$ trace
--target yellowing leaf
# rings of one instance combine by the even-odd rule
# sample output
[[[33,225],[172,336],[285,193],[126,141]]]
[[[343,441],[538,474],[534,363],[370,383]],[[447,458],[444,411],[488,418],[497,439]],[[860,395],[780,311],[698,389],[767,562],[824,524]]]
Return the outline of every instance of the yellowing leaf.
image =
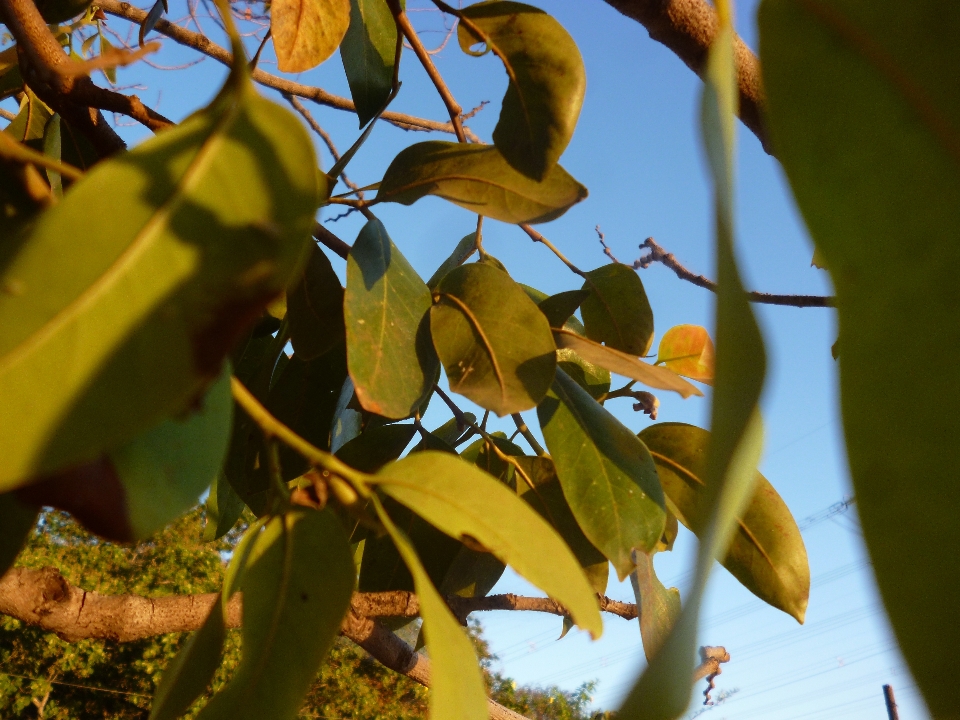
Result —
[[[705,328],[693,325],[680,325],[672,328],[665,333],[660,342],[656,364],[663,363],[665,367],[680,375],[712,385],[714,374],[715,352],[714,345]]]
[[[646,553],[636,551],[635,556],[637,566],[630,578],[638,607],[641,636],[645,655],[649,663],[655,657],[666,640],[680,615],[681,603],[679,591],[676,587],[666,588],[656,575],[653,560],[656,552]]]
[[[294,73],[303,72],[319,65],[334,53],[342,41],[350,23],[350,0],[273,0],[271,7],[271,29],[280,71]]]

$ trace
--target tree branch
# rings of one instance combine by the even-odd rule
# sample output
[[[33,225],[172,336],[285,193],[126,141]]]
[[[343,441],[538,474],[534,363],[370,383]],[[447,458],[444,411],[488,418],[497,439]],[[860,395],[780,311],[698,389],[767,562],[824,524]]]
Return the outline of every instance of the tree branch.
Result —
[[[316,223],[313,231],[313,235],[320,243],[345,260],[348,259],[349,253],[351,249],[350,245],[328,230],[320,223]]]
[[[604,0],[610,5],[626,16],[642,24],[652,38],[669,48],[692,70],[702,78],[709,48],[717,34],[719,26],[715,9],[704,0]],[[739,116],[744,125],[756,135],[767,153],[774,154],[763,118],[765,101],[758,58],[740,38],[735,37],[735,50],[739,96]]]
[[[345,111],[355,112],[355,105],[351,100],[332,94],[320,88],[305,85],[276,76],[257,68],[252,73],[252,78],[255,82],[283,93],[305,98],[322,105]],[[186,29],[161,18],[153,29],[172,39],[179,44],[196,50],[227,66],[233,62],[231,53],[202,34]],[[451,122],[443,123],[401,113],[386,111],[379,118],[405,130],[432,131],[457,134]],[[106,13],[140,24],[147,16],[146,12],[120,0],[101,0],[96,4]],[[478,138],[471,132],[465,129],[472,141],[479,142]]]

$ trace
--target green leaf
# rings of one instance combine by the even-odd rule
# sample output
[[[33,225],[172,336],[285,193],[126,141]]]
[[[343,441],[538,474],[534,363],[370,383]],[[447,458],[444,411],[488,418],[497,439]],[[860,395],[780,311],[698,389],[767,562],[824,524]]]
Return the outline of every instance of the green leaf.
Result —
[[[562,370],[595,399],[599,401],[611,388],[611,376],[610,371],[598,365],[588,362],[575,352],[567,348],[558,348],[557,352],[558,368]]]
[[[100,42],[100,53],[103,57],[114,50],[114,48],[100,30],[99,34]],[[104,75],[111,85],[116,85],[117,81],[116,70],[116,66],[110,66],[103,69]]]
[[[490,553],[479,551],[462,545],[439,586],[440,595],[457,595],[463,597],[484,597],[490,592],[502,576],[507,566]]]
[[[388,462],[396,459],[409,444],[416,432],[415,425],[411,424],[394,424],[370,428],[338,449],[336,455],[350,466],[367,473],[373,473]]]
[[[343,309],[344,291],[325,253],[318,247],[314,246],[302,277],[293,288],[288,291],[286,303],[291,342],[296,353],[304,360],[312,360],[343,341],[345,332]]]
[[[296,510],[270,520],[254,542],[243,581],[242,659],[233,677],[224,689],[214,697],[198,716],[203,720],[223,718],[233,720],[269,718],[279,720],[295,718],[348,608],[354,585],[354,568],[350,548],[339,521],[330,511]]]
[[[596,342],[634,356],[646,355],[652,343],[654,330],[653,314],[641,280],[635,270],[630,266],[617,263],[610,263],[587,273],[583,288],[591,293],[580,306],[587,337]]]
[[[204,541],[211,542],[222,537],[232,529],[240,518],[246,505],[233,489],[222,470],[214,479],[205,507],[206,522],[203,537]]]
[[[413,510],[433,525],[454,538],[467,538],[477,542],[568,609],[578,625],[598,637],[603,630],[597,603],[574,557],[553,529],[516,497],[510,489],[460,459],[445,453],[427,451],[412,455],[384,467],[372,479],[384,493]]]
[[[960,430],[960,369],[947,358],[960,341],[960,288],[956,281],[960,224],[960,89],[946,69],[955,56],[960,21],[953,3],[929,0],[864,7],[852,2],[787,3],[766,1],[760,15],[765,87],[769,69],[770,129],[798,205],[836,289],[840,341],[839,384],[846,448],[860,519],[879,589],[900,647],[923,694],[932,717],[949,717],[957,712],[948,658],[960,642],[960,630],[953,609],[960,603],[960,571],[955,554],[960,542],[960,501],[955,470],[960,454],[956,439]],[[882,397],[892,391],[910,407],[907,413],[892,409]]]
[[[18,141],[26,144],[36,150],[43,150],[43,137],[46,126],[54,113],[29,88],[25,88],[17,115],[3,131]]]
[[[43,143],[43,150],[44,154],[59,162],[62,158],[61,131],[61,117],[56,113],[50,119],[44,128]],[[60,172],[47,168],[45,172],[52,191],[55,197],[61,199],[63,195],[63,184]]]
[[[433,341],[447,374],[451,390],[464,395],[481,406],[503,416],[532,408],[543,398],[553,378],[556,364],[555,346],[546,319],[524,292],[507,274],[490,265],[477,263],[461,266],[447,274],[436,289],[439,300],[430,311],[430,327]]]
[[[700,326],[690,325],[680,325],[669,329],[660,340],[656,365],[663,363],[665,367],[680,375],[712,385],[714,374],[715,348],[706,329]]]
[[[2,493],[0,497],[0,578],[11,567],[19,554],[31,531],[36,524],[40,508],[34,505],[23,503],[12,493]]]
[[[451,446],[455,446],[457,442],[467,430],[466,426],[460,424],[460,421],[456,418],[452,418],[438,428],[432,431],[431,434],[442,440]],[[465,412],[464,416],[470,423],[477,424],[477,418],[473,413]]]
[[[808,600],[810,577],[806,551],[799,529],[787,506],[771,484],[757,472],[752,498],[737,522],[731,543],[721,562],[745,587],[769,604],[791,615],[802,624]],[[651,452],[667,499],[679,520],[701,538],[706,536],[710,519],[710,508],[707,504],[709,493],[705,471],[710,432],[697,427],[681,423],[659,423],[645,429],[638,435]]]
[[[495,0],[473,4],[462,10],[458,27],[458,38],[462,51],[478,57],[492,50],[502,61],[510,81],[502,106],[500,117],[493,134],[493,142],[511,166],[539,182],[553,168],[572,137],[582,105],[586,86],[586,73],[577,45],[560,23],[540,9],[520,3]],[[479,43],[484,43],[483,51],[475,52],[470,48]]]
[[[430,329],[426,315],[431,306],[430,291],[393,243],[382,224],[376,219],[369,221],[361,231],[350,253],[347,266],[347,284],[344,302],[344,312],[347,328],[347,347],[349,368],[359,401],[366,410],[395,420],[410,416],[431,392],[440,366],[430,341]]]
[[[499,455],[491,450],[486,439],[479,439],[467,447],[460,455],[465,460],[472,463],[485,472],[501,482],[513,487],[514,469],[513,465],[501,459]],[[504,432],[495,432],[489,435],[498,448],[504,455],[521,458],[524,454],[522,449],[508,440]]]
[[[737,96],[732,30],[727,5],[727,22],[721,26],[708,56],[702,110],[704,137],[714,181],[718,265],[716,386],[713,395],[711,434],[706,463],[707,506],[711,509],[707,532],[700,542],[694,582],[673,630],[628,696],[618,716],[625,720],[672,720],[679,717],[689,704],[702,596],[715,558],[724,556],[743,511],[752,496],[762,444],[763,432],[757,404],[765,375],[765,355],[762,338],[740,280],[733,251],[733,150]]]
[[[574,351],[582,358],[590,362],[654,388],[676,392],[685,398],[695,395],[702,396],[702,392],[671,370],[646,363],[628,354],[589,340],[569,330],[561,329],[553,332],[557,347]]]
[[[638,607],[641,636],[645,655],[649,663],[657,654],[678,620],[681,610],[680,592],[675,587],[665,588],[655,573],[653,560],[655,553],[635,552],[636,569],[630,578]]]
[[[304,72],[322,63],[336,51],[347,31],[351,17],[350,0],[273,0],[270,6],[272,35],[280,71],[290,73]]]
[[[197,410],[181,419],[166,420],[122,447],[110,453],[110,459],[123,486],[130,528],[134,539],[145,539],[196,505],[201,494],[213,482],[224,460],[231,434],[232,400],[230,386],[230,368],[226,366],[221,376],[202,400]]]
[[[377,497],[373,496],[372,500],[379,517],[412,575],[420,605],[424,631],[431,660],[430,720],[488,720],[487,702],[483,680],[472,642],[437,591],[427,574],[407,536],[395,525]],[[425,457],[424,453],[413,457]]]
[[[427,284],[431,291],[435,291],[440,282],[449,272],[463,264],[476,250],[476,231],[467,235],[460,240],[452,253],[440,266],[427,282]]]
[[[305,260],[316,207],[316,164],[312,143],[297,119],[281,107],[258,96],[246,78],[246,64],[238,48],[236,69],[211,106],[132,150],[102,162],[71,187],[62,202],[42,214],[29,237],[0,270],[0,286],[23,288],[23,293],[0,293],[0,388],[5,414],[18,422],[0,424],[0,489],[14,487],[33,477],[96,458],[164,419],[185,412],[219,374],[225,355],[259,316],[262,308],[289,284]]]
[[[558,479],[553,461],[547,457],[522,457],[517,460],[533,487],[531,487],[517,472],[516,479],[517,494],[542,516],[558,533],[574,554],[595,593],[604,595],[608,583],[609,561],[585,536],[570,508]]]
[[[74,18],[83,13],[91,4],[91,0],[40,0],[36,4],[44,19],[49,24],[56,24],[65,22]]]
[[[637,547],[646,551],[653,548],[662,535],[665,519],[663,496],[653,461],[642,442],[562,371],[558,371],[551,392],[537,409],[540,424],[567,502],[585,535],[613,564],[621,581],[633,571],[632,550]]]
[[[410,146],[396,156],[387,170],[379,187],[377,201],[396,202],[409,206],[426,195],[436,195],[478,214],[509,223],[540,223],[558,218],[574,205],[587,197],[587,190],[560,166],[556,164],[539,183],[511,168],[495,147],[454,143],[442,141],[427,141]]]
[[[562,292],[548,297],[537,303],[539,308],[547,318],[551,328],[562,328],[572,315],[591,294],[590,290],[576,290]]]
[[[350,0],[350,23],[340,47],[340,53],[361,128],[367,124],[385,104],[392,90],[397,37],[396,25],[387,3],[382,0]]]

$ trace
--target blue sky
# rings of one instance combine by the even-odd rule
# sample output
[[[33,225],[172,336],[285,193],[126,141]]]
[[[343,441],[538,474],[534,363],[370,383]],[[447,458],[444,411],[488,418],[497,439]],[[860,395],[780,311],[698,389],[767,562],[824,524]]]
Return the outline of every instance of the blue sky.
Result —
[[[732,655],[712,694],[737,691],[704,716],[717,719],[884,718],[882,683],[894,685],[903,720],[928,717],[885,621],[853,510],[815,523],[816,515],[851,494],[836,398],[837,367],[829,352],[837,333],[833,310],[757,307],[771,361],[762,403],[767,434],[762,470],[784,498],[804,530],[814,583],[805,627],[759,602],[719,566],[710,583],[701,634],[703,644],[724,645]],[[698,129],[699,80],[670,52],[650,39],[644,29],[598,0],[542,0],[534,3],[555,15],[577,40],[587,66],[588,88],[579,126],[561,164],[590,189],[590,197],[558,220],[538,228],[580,267],[588,270],[606,262],[593,228],[599,224],[618,259],[632,262],[644,237],[652,236],[694,272],[713,275],[711,197]],[[501,656],[502,670],[522,683],[554,684],[571,689],[588,680],[599,680],[594,705],[613,709],[643,665],[638,623],[609,617],[603,638],[596,642],[575,631],[559,642],[560,619],[501,612],[482,617],[493,651]],[[828,275],[809,266],[813,248],[778,165],[742,127],[739,133],[737,210],[739,259],[747,287],[776,293],[830,293]],[[475,215],[430,197],[410,208],[388,205],[376,209],[398,246],[425,279],[475,223]],[[461,53],[454,39],[434,57],[457,99],[467,109],[489,99],[491,103],[468,124],[489,141],[507,80],[495,57],[471,58]],[[211,99],[226,71],[209,60],[178,73],[119,69],[119,83],[141,80],[140,98],[176,121]],[[487,220],[484,226],[485,249],[503,261],[516,279],[550,293],[581,285],[544,247],[534,245],[519,229]],[[656,316],[657,337],[680,322],[711,326],[713,296],[657,266],[640,272]],[[381,123],[348,169],[360,185],[378,181],[392,157],[408,144],[428,138]],[[404,86],[392,109],[444,120],[444,108],[412,53],[406,52],[401,77]],[[674,552],[657,556],[657,571],[663,581],[686,590],[696,539],[683,530]],[[707,425],[710,398],[682,400],[661,394],[660,419]],[[358,133],[355,115],[305,103],[343,151]],[[408,6],[428,48],[443,41],[443,20],[426,0],[409,0]],[[298,79],[346,97],[348,90],[338,55]],[[739,31],[756,48],[755,1],[737,2]],[[649,422],[631,410],[629,401],[614,400],[607,407],[637,432]],[[172,65],[196,59],[196,54],[167,40],[157,62]],[[327,226],[349,243],[355,240],[361,221],[354,216]],[[507,575],[493,592],[536,592],[514,575]],[[633,601],[630,585],[614,582],[607,589],[611,597]],[[141,128],[124,126],[119,131],[133,143],[147,136]],[[447,419],[436,402],[425,419],[428,426]],[[126,37],[129,24],[111,17],[108,25]],[[266,49],[261,67],[274,73],[272,50]],[[171,2],[171,18],[185,15],[183,2]]]

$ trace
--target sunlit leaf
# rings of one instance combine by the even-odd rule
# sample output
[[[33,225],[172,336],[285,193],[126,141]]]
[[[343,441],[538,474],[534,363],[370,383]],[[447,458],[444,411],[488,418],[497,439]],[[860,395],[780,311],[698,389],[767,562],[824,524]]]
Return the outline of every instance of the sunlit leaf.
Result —
[[[630,578],[638,607],[641,637],[646,658],[650,662],[658,652],[669,635],[680,614],[681,604],[679,591],[675,587],[665,588],[655,573],[653,560],[655,553],[636,552],[636,569]]]
[[[621,581],[633,571],[632,549],[651,550],[662,535],[665,520],[664,501],[653,461],[642,442],[560,369],[557,373],[551,392],[537,408],[539,421],[567,502],[585,535],[613,564]]]
[[[587,273],[583,288],[591,293],[580,306],[587,337],[596,342],[634,356],[647,355],[653,339],[654,325],[653,314],[641,280],[632,267],[617,263],[610,263]]]
[[[436,195],[478,214],[509,223],[540,223],[558,218],[572,206],[586,198],[588,191],[560,166],[556,164],[539,183],[511,168],[495,147],[454,143],[442,141],[427,141],[410,146],[397,155],[387,170],[379,187],[377,200],[409,205],[428,195]]]
[[[597,603],[574,557],[555,531],[504,485],[456,457],[445,453],[423,451],[386,466],[373,477],[384,493],[412,509],[430,523],[454,538],[465,537],[477,542],[568,609],[578,625],[597,637],[603,631]]]
[[[270,6],[271,29],[279,70],[291,73],[303,72],[319,65],[335,52],[347,32],[351,15],[350,0],[273,0]]]
[[[36,150],[42,150],[42,140],[46,125],[53,115],[53,111],[49,108],[27,87],[20,102],[20,107],[16,116],[3,131]]]
[[[488,264],[475,263],[456,268],[446,275],[435,290],[439,299],[430,311],[430,326],[434,344],[448,376],[451,390],[466,396],[481,406],[502,416],[535,407],[547,391],[553,378],[556,364],[555,347],[547,320],[524,292],[507,274]]]
[[[362,229],[348,259],[344,312],[347,328],[347,347],[349,370],[361,405],[367,410],[389,418],[397,419],[411,416],[431,390],[437,375],[439,364],[430,339],[430,326],[426,315],[431,306],[430,291],[391,240],[381,222],[371,219]]]
[[[345,332],[343,309],[344,292],[327,256],[319,247],[314,247],[302,277],[296,285],[288,291],[286,298],[287,317],[290,327],[290,339],[296,353],[304,360],[312,360],[343,341]]]
[[[668,330],[660,340],[656,364],[663,363],[665,367],[680,375],[712,385],[714,373],[715,351],[713,343],[704,327],[692,325],[679,325]]]
[[[396,24],[385,0],[350,0],[350,23],[340,47],[340,53],[361,128],[367,124],[384,105],[392,89],[397,36]]]
[[[919,0],[870,6],[849,2],[767,2],[760,12],[764,84],[769,92],[769,126],[799,208],[836,287],[840,342],[839,385],[846,447],[859,515],[881,595],[899,644],[933,717],[949,717],[957,713],[948,659],[960,641],[960,626],[952,609],[960,605],[960,569],[955,556],[960,543],[960,497],[955,469],[960,458],[960,370],[955,363],[932,361],[960,346],[960,285],[956,282],[960,229],[960,86],[952,80],[960,23],[955,4],[941,0]],[[910,409],[893,409],[883,397],[892,390]]]
[[[504,157],[515,169],[539,181],[556,163],[572,137],[582,104],[586,86],[586,75],[582,59],[573,38],[554,18],[541,10],[521,3],[494,0],[472,4],[463,10],[458,28],[458,39],[462,49],[470,55],[481,55],[492,50],[502,60],[509,79],[509,86],[503,101],[499,121],[493,133],[493,141]],[[484,46],[478,53],[470,49],[479,44]]]
[[[605,368],[587,361],[581,356],[569,348],[558,348],[557,353],[558,368],[562,370],[597,401],[611,390],[611,372]]]

